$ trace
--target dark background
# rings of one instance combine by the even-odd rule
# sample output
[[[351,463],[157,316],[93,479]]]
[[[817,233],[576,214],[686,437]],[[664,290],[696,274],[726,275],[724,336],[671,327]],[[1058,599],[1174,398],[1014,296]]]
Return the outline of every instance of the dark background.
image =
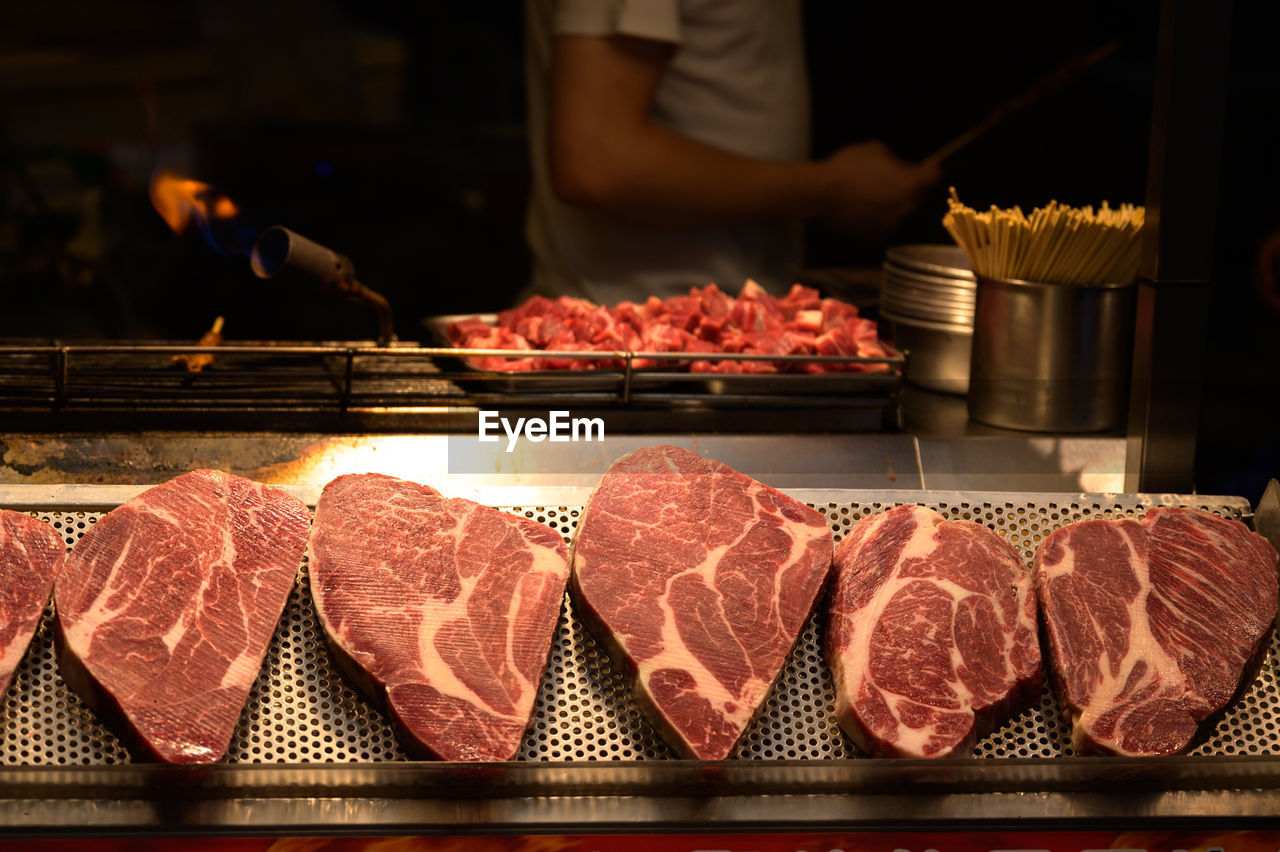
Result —
[[[390,297],[401,338],[421,339],[421,316],[505,307],[529,274],[522,227],[528,180],[524,115],[522,3],[451,2],[57,0],[43,3],[0,2],[0,338],[194,339],[221,313],[231,339],[349,339],[373,335],[373,315],[346,303],[253,278],[243,256],[217,254],[195,231],[175,236],[152,209],[145,190],[154,168],[163,164],[215,185],[239,204],[246,227],[284,224],[351,257],[362,281]],[[948,242],[940,223],[948,183],[972,206],[1143,201],[1159,3],[1087,1],[935,3],[808,2],[805,12],[817,157],[858,139],[880,138],[905,157],[921,158],[1056,67],[1113,40],[1120,48],[1070,86],[1018,114],[947,162],[943,183],[889,242]],[[1260,403],[1275,400],[1276,320],[1253,294],[1249,270],[1260,239],[1280,222],[1280,176],[1275,159],[1278,83],[1275,3],[1236,4],[1220,206],[1204,215],[1217,223],[1218,236],[1200,489],[1255,494],[1256,470],[1276,470],[1274,427],[1258,424]],[[876,267],[884,249],[810,227],[808,261],[812,267]]]
[[[420,338],[420,316],[504,307],[528,277],[522,224],[529,176],[524,130],[522,3],[431,2],[83,2],[5,5],[0,42],[10,59],[1,67],[0,124],[7,138],[0,192],[8,227],[0,242],[3,284],[11,309],[0,334],[187,338],[198,335],[218,312],[227,316],[227,335],[242,338],[321,338],[366,336],[359,312],[258,283],[241,257],[219,258],[195,233],[176,238],[153,211],[144,191],[153,167],[164,163],[219,188],[236,202],[250,227],[283,224],[351,256],[363,281],[391,298],[402,337]],[[805,9],[817,157],[859,139],[880,138],[906,158],[923,157],[1060,64],[1117,38],[1123,47],[1072,86],[1026,110],[949,162],[946,177],[972,205],[1142,201],[1157,4],[1003,2],[987,4],[810,2]],[[878,266],[884,246],[859,244],[816,227],[810,232],[810,264],[817,266]],[[941,186],[892,241],[949,241],[940,224],[947,187]]]

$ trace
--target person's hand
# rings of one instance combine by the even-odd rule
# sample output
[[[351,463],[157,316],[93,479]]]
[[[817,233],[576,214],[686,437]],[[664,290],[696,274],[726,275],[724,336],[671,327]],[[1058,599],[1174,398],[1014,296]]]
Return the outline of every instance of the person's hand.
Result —
[[[1259,298],[1272,312],[1280,313],[1280,228],[1271,232],[1258,248],[1255,261],[1254,278],[1255,291]]]
[[[872,141],[842,147],[820,164],[824,174],[824,204],[817,218],[828,226],[870,241],[880,240],[889,235],[918,205],[926,191],[940,180],[941,172],[937,164],[915,164],[897,157],[880,141]]]

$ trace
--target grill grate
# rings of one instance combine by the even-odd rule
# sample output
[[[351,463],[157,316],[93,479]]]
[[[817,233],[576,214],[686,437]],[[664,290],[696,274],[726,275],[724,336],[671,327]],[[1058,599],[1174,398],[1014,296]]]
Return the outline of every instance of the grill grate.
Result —
[[[402,761],[406,758],[384,713],[369,703],[340,673],[328,654],[307,588],[304,564],[228,750],[228,762],[282,763]],[[519,753],[520,760],[656,760],[673,754],[656,735],[628,694],[621,673],[584,630],[566,599],[532,722]],[[130,762],[129,753],[60,678],[53,645],[50,607],[0,706],[0,765],[98,765]],[[835,724],[832,682],[820,650],[821,620],[812,617],[760,714],[742,740],[736,757],[761,760],[855,758],[860,754]],[[1029,563],[1038,542],[1054,528],[1080,519],[1140,515],[1145,506],[1136,498],[1058,501],[1047,497],[1040,500],[921,502],[948,517],[983,522],[1004,534]],[[1275,670],[1280,641],[1274,639],[1257,679],[1191,753],[1203,755],[1280,754],[1280,684]],[[980,742],[975,753],[982,758],[1057,757],[1071,754],[1068,729],[1052,694],[1046,689],[1040,701]],[[838,540],[859,519],[895,505],[885,502],[819,504]],[[515,507],[506,510],[543,522],[570,538],[580,512],[574,507]],[[43,512],[33,514],[53,524],[72,545],[103,512]],[[1217,503],[1195,506],[1238,519],[1240,506]]]
[[[658,354],[664,363],[680,365],[703,358],[703,353],[619,353],[465,349],[403,345],[377,347],[358,341],[307,344],[229,343],[214,347],[167,344],[0,345],[0,410],[67,413],[145,410],[170,413],[215,411],[270,415],[379,410],[406,413],[420,407],[474,404],[537,405],[575,401],[583,405],[734,406],[748,405],[792,408],[800,401],[834,407],[885,407],[900,388],[906,355],[893,350],[881,357],[723,353],[716,360],[769,361],[785,372],[724,374],[689,373],[686,369],[637,367]],[[471,369],[470,359],[487,356],[518,358],[541,355],[573,360],[595,360],[606,354],[616,354],[617,367],[585,370],[493,371]],[[195,374],[172,364],[172,355],[213,354],[214,362]],[[827,371],[813,374],[802,371],[816,367]]]

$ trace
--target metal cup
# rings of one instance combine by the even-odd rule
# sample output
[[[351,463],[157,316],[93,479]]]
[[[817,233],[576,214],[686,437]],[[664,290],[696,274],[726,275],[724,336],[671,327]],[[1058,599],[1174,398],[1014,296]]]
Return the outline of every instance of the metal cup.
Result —
[[[1121,426],[1126,416],[1133,341],[1137,289],[1135,283],[1081,286],[978,277],[967,411],[973,421],[1006,428],[1050,432],[1080,432],[1109,430]]]

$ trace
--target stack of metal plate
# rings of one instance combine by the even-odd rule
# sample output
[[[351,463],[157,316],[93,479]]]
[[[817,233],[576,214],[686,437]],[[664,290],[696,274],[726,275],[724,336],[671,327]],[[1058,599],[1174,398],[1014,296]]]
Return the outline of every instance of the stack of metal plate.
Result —
[[[976,291],[976,281],[968,257],[956,246],[920,244],[891,247],[886,253],[883,269],[880,311],[897,346],[909,351],[906,379],[917,385],[950,393],[967,393]]]

